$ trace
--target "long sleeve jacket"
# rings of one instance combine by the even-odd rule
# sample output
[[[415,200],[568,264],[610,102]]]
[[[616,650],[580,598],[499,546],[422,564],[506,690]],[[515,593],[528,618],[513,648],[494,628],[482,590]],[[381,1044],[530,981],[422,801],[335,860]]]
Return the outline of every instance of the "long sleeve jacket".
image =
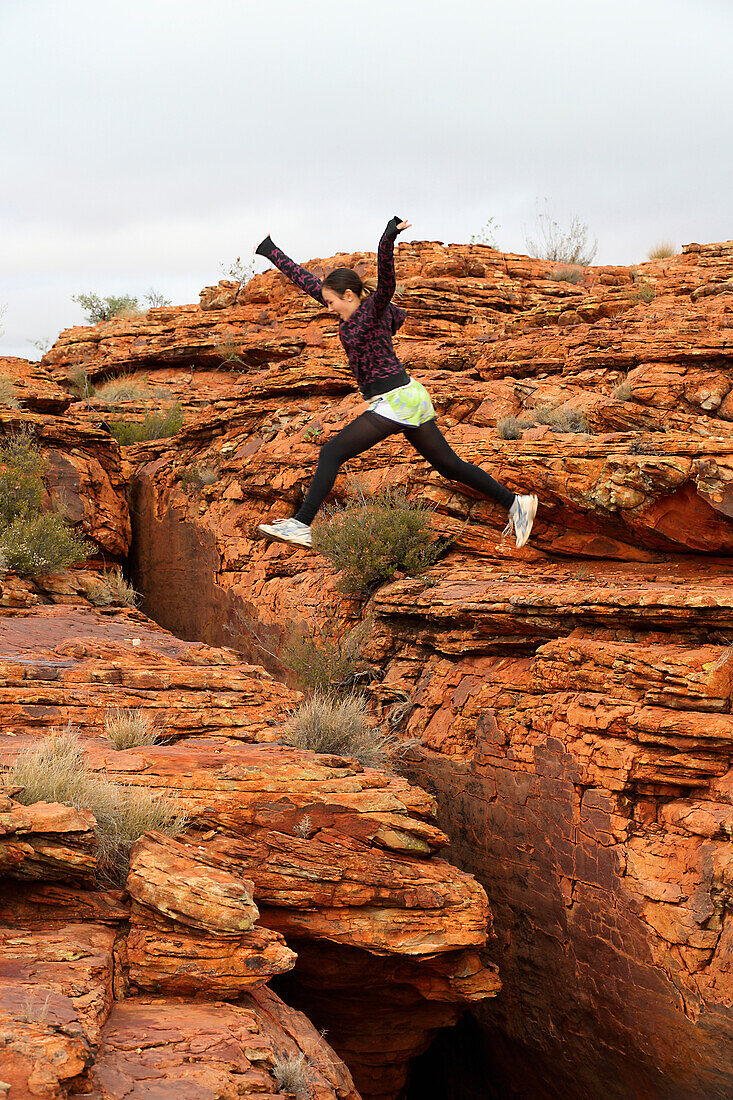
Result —
[[[365,299],[348,320],[339,320],[339,337],[347,355],[350,368],[364,397],[368,399],[409,382],[409,376],[396,355],[392,343],[392,338],[405,321],[405,312],[391,302],[396,286],[394,262],[394,246],[399,218],[394,217],[388,224],[380,240],[378,250],[378,282],[376,291]],[[256,249],[257,253],[266,257],[299,288],[325,306],[321,288],[321,281],[282,252],[268,236]]]

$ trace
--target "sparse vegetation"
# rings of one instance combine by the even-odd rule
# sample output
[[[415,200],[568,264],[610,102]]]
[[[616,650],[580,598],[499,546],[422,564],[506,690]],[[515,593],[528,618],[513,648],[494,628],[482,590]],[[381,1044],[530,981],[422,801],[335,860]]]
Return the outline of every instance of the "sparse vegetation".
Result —
[[[355,757],[364,767],[387,768],[394,757],[399,755],[403,743],[392,734],[368,724],[366,697],[354,694],[338,699],[330,694],[318,692],[305,701],[288,719],[282,739],[291,746],[325,754]]]
[[[66,376],[67,382],[72,389],[80,398],[87,399],[91,396],[92,388],[89,379],[87,368],[82,365],[77,366],[77,367],[70,369]]]
[[[27,342],[31,344],[39,353],[40,351],[42,358],[50,348],[52,343],[50,339],[46,338],[41,338],[34,340],[28,340]]]
[[[160,739],[152,718],[141,710],[125,709],[109,709],[105,716],[104,725],[105,735],[118,751],[138,746],[158,743]]]
[[[649,442],[637,439],[632,441],[629,445],[629,454],[636,455],[648,454],[651,455],[659,455],[660,451],[656,447],[653,442]]]
[[[94,606],[102,606],[119,605],[131,607],[137,607],[140,602],[140,597],[133,587],[124,577],[121,570],[117,570],[101,575],[95,584],[90,587],[89,597]]]
[[[243,365],[244,362],[240,354],[240,348],[235,342],[232,337],[228,337],[214,345],[214,349],[221,359],[221,366],[231,363]]]
[[[561,267],[551,274],[550,279],[556,282],[564,281],[573,284],[578,284],[584,280],[584,272],[582,268],[574,267]]]
[[[166,797],[152,794],[144,788],[124,788],[90,770],[77,730],[69,724],[63,731],[53,733],[36,746],[22,751],[6,773],[9,784],[23,788],[14,798],[26,806],[42,801],[59,803],[91,811],[96,821],[95,831],[99,847],[98,872],[101,881],[124,884],[129,867],[129,854],[132,844],[147,831],[155,830],[174,836],[186,826],[187,820]]]
[[[39,575],[66,567],[89,556],[93,548],[75,534],[58,511],[42,512],[41,507],[44,490],[42,476],[45,469],[45,461],[31,436],[25,433],[17,433],[0,445],[0,548],[6,568],[24,574]]]
[[[22,1019],[27,1023],[42,1025],[46,1023],[48,1018],[50,994],[46,994],[45,998],[34,990],[28,990],[25,999],[22,1015]]]
[[[668,258],[676,254],[676,247],[670,240],[664,240],[652,247],[647,254],[648,260],[655,260]]]
[[[201,466],[195,465],[184,470],[179,479],[182,488],[186,491],[198,491],[205,486],[214,484],[218,479],[219,473],[213,466]]]
[[[20,408],[20,403],[16,395],[15,386],[12,380],[6,376],[0,375],[0,404],[12,408]]]
[[[273,1067],[272,1071],[280,1091],[293,1094],[297,1100],[313,1100],[314,1094],[314,1076],[313,1065],[303,1052],[296,1055],[277,1054],[273,1062]]]
[[[152,289],[143,297],[148,303],[148,307],[141,308],[138,298],[127,294],[102,297],[92,292],[86,294],[82,293],[72,296],[72,301],[78,303],[84,311],[87,324],[95,324],[122,317],[132,318],[141,316],[145,313],[147,308],[167,305],[171,303],[159,293]]]
[[[233,281],[238,282],[241,286],[246,284],[253,276],[255,261],[253,259],[246,263],[242,262],[241,257],[238,256],[234,262],[227,267],[220,263],[220,269],[226,277]]]
[[[644,281],[639,287],[633,295],[634,301],[639,302],[649,303],[654,299],[656,292],[651,283]]]
[[[108,404],[114,404],[120,401],[135,400],[139,401],[164,398],[169,395],[170,391],[167,387],[159,386],[151,386],[146,378],[136,378],[131,375],[124,374],[116,378],[112,378],[95,387],[90,395],[92,400]]]
[[[495,233],[501,227],[492,216],[478,232],[470,237],[470,244],[478,244],[485,245],[496,248]]]
[[[363,652],[372,624],[368,617],[349,631],[333,617],[327,617],[323,623],[313,617],[313,630],[308,632],[304,624],[294,627],[280,647],[279,659],[296,677],[299,688],[307,694],[318,692],[340,692],[352,690],[360,670],[364,670],[365,664]]]
[[[125,445],[150,440],[171,437],[179,431],[183,424],[183,411],[180,403],[176,402],[166,413],[149,412],[142,421],[113,421],[110,426],[112,433],[121,445]]]
[[[496,424],[497,433],[500,438],[516,440],[522,438],[522,422],[517,418],[513,416],[508,416],[499,419]]]
[[[294,825],[293,832],[298,836],[305,839],[309,839],[313,835],[314,831],[313,825],[310,817],[306,814]]]
[[[558,221],[553,218],[546,202],[543,213],[537,210],[535,236],[529,237],[525,232],[525,241],[529,256],[570,265],[588,266],[596,255],[598,245],[597,238],[591,245],[588,235],[588,226],[577,218],[573,217],[568,228],[563,229]]]
[[[631,386],[628,380],[626,378],[612,389],[612,394],[616,399],[624,402],[631,400],[633,395]]]
[[[531,410],[527,410],[532,423],[549,426],[552,431],[559,433],[568,433],[589,434],[591,429],[587,419],[584,414],[573,409],[556,408],[549,403],[544,403]],[[526,419],[522,418],[520,422],[526,424]]]
[[[342,574],[340,586],[344,591],[364,596],[383,581],[393,579],[397,572],[416,577],[436,562],[452,540],[435,540],[430,523],[431,509],[409,500],[403,489],[386,489],[367,499],[362,492],[342,508],[331,507],[326,510],[324,519],[313,526],[313,548],[328,558]]]

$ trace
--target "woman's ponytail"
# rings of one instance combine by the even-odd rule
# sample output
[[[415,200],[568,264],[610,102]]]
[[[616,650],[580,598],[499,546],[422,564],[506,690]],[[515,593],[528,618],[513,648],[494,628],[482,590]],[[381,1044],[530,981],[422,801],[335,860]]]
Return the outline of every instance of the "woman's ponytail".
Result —
[[[377,282],[372,278],[362,279],[362,289],[360,295],[361,300],[364,300],[375,292],[377,288]]]

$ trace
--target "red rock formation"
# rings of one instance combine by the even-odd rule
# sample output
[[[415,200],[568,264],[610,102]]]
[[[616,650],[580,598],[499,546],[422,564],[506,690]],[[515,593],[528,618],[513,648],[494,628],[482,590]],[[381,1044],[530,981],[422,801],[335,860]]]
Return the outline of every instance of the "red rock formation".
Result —
[[[403,699],[402,728],[423,741],[412,772],[434,792],[455,860],[484,884],[497,922],[485,956],[476,957],[477,894],[430,854],[440,844],[432,801],[336,759],[308,763],[288,750],[253,743],[232,750],[221,718],[182,727],[216,737],[115,755],[89,740],[90,759],[125,780],[169,790],[197,814],[208,851],[249,880],[265,926],[283,930],[300,956],[297,968],[278,982],[334,1036],[370,1096],[394,1096],[406,1072],[395,1035],[414,1053],[468,1001],[489,991],[493,962],[502,970],[502,994],[471,1008],[482,1038],[477,1059],[497,1088],[542,1099],[723,1100],[733,1091],[730,923],[731,695],[728,647],[733,640],[729,559],[733,543],[733,406],[732,357],[733,245],[688,245],[680,256],[631,268],[585,268],[578,283],[566,281],[559,266],[481,247],[409,242],[397,248],[397,272],[408,320],[395,342],[399,358],[429,387],[446,436],[462,457],[484,465],[512,487],[537,490],[542,502],[531,545],[519,553],[497,539],[505,518],[499,509],[444,481],[394,437],[344,469],[335,487],[339,498],[355,475],[367,491],[397,483],[433,502],[435,531],[456,536],[454,550],[431,570],[431,584],[405,579],[382,588],[366,607],[335,595],[336,577],[323,558],[256,539],[260,519],[288,514],[301,498],[322,444],[360,408],[330,318],[276,273],[204,290],[201,304],[64,333],[42,364],[57,381],[82,365],[97,379],[142,370],[184,399],[188,422],[177,438],[127,447],[136,528],[131,560],[147,613],[181,637],[236,648],[250,660],[264,660],[255,633],[274,651],[287,624],[331,612],[345,624],[375,616],[367,656],[384,677],[369,689],[377,714]],[[43,727],[42,703],[24,698],[13,712],[16,733]],[[533,423],[519,440],[504,439],[496,425],[512,415]],[[234,341],[237,374],[221,371],[223,347]],[[588,432],[561,432],[569,414],[584,416]],[[133,619],[114,614],[105,622],[125,638]],[[358,259],[342,256],[312,264],[316,271]],[[317,831],[301,838],[295,829],[306,815]],[[433,958],[411,954],[421,934]],[[126,700],[132,695],[120,663],[116,670]],[[395,913],[413,924],[382,927]],[[83,706],[99,714],[101,693]],[[79,420],[99,413],[72,405]]]

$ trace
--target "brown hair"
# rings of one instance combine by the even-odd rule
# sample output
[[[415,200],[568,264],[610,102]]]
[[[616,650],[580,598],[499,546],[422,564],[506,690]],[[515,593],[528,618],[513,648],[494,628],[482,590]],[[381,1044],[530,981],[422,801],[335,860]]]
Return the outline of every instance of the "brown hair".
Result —
[[[322,282],[322,288],[328,288],[342,298],[346,290],[350,290],[362,301],[376,290],[376,282],[372,279],[363,279],[353,270],[349,268],[337,268],[328,274]]]

